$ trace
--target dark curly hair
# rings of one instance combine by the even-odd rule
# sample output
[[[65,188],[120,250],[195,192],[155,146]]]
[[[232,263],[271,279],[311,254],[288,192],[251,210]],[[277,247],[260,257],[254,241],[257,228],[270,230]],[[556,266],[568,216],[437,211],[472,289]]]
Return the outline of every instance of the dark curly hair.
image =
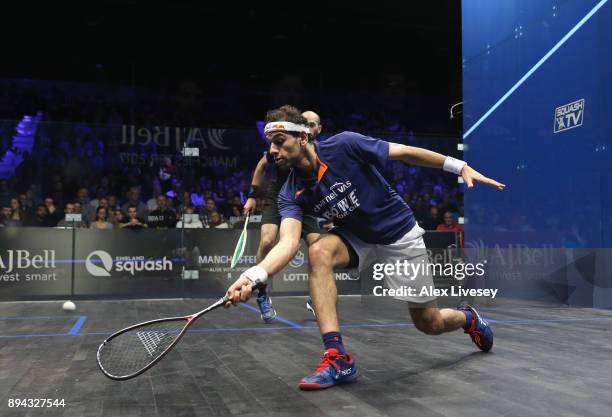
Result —
[[[265,118],[265,122],[268,123],[278,121],[285,121],[294,123],[306,126],[308,126],[308,120],[303,116],[301,111],[294,106],[290,105],[284,105],[276,109],[269,110],[266,114]],[[297,137],[299,134],[295,132],[287,132],[287,133]],[[313,140],[312,139],[312,135],[308,134],[309,141]]]

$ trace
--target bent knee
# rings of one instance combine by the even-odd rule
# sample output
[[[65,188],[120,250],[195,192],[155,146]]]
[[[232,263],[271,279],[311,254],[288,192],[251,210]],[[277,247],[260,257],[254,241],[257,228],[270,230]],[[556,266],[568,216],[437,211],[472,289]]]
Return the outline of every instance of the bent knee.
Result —
[[[334,251],[329,245],[323,242],[316,241],[308,248],[309,258],[311,264],[332,264],[333,260],[333,255]]]
[[[270,251],[273,247],[275,243],[275,240],[270,238],[262,238],[260,244],[260,250],[264,251],[266,253]]]

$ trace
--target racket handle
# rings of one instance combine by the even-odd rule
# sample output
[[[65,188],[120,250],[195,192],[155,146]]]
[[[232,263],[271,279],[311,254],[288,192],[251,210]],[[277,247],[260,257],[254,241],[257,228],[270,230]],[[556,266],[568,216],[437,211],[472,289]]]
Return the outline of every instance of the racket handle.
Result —
[[[259,281],[257,281],[252,284],[251,289],[252,291],[256,289],[262,291],[260,290],[265,289],[266,285],[263,283]]]
[[[256,289],[259,290],[261,290],[265,288],[265,284],[262,283],[258,281],[252,284],[251,289],[252,291]],[[220,304],[223,305],[230,301],[230,299],[226,294],[221,300]]]

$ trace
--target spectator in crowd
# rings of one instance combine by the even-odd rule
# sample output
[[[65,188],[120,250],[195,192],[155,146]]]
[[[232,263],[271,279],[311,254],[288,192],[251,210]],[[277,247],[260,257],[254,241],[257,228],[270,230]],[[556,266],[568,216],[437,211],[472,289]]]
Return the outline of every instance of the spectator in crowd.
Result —
[[[214,199],[212,198],[206,198],[206,203],[204,207],[204,211],[202,214],[203,223],[208,226],[210,226],[212,213],[218,213],[218,211],[216,203]]]
[[[75,210],[78,210],[77,203],[80,205],[80,211],[75,211],[78,213],[80,212],[82,214],[83,220],[86,224],[89,224],[95,216],[95,208],[91,206],[89,196],[89,190],[85,187],[80,187],[77,192],[77,196],[75,200]]]
[[[124,222],[120,224],[119,228],[124,229],[140,229],[148,227],[138,216],[138,207],[134,204],[128,205],[127,210],[127,217]]]
[[[183,213],[185,208],[190,206],[193,207],[192,203],[191,202],[191,195],[189,191],[183,191],[181,194],[181,200],[177,210],[179,213]],[[194,209],[195,211],[195,206]]]
[[[21,193],[18,195],[18,199],[20,206],[21,210],[25,218],[29,215],[33,215],[35,210],[35,208],[33,200],[28,198],[27,194],[25,193]]]
[[[12,219],[12,210],[10,206],[3,206],[2,209],[2,216],[1,218],[2,226],[11,227],[17,227],[22,226],[20,222]]]
[[[157,209],[158,208],[157,201],[158,196],[162,194],[161,189],[161,188],[158,181],[156,181],[153,186],[153,195],[146,203],[148,211],[151,212]]]
[[[74,214],[80,214],[81,216],[82,221],[88,228],[89,222],[89,220],[83,214],[83,206],[80,201],[77,200],[72,203],[73,207],[73,210]]]
[[[50,226],[49,213],[47,207],[43,204],[39,204],[36,208],[35,215],[30,217],[24,222],[24,226],[31,227],[46,227]]]
[[[110,212],[109,220],[113,226],[114,229],[118,229],[123,222],[124,224],[124,221],[125,217],[120,209],[110,209],[109,207],[109,214]]]
[[[186,206],[184,210],[184,216],[185,222],[179,220],[176,225],[176,228],[203,228],[204,226],[195,213],[195,210],[193,206]]]
[[[64,208],[64,218],[57,223],[57,227],[64,228],[70,228],[74,227],[79,228],[87,228],[87,225],[82,221],[66,221],[66,214],[75,214],[75,203],[67,203]]]
[[[101,199],[105,198],[107,190],[103,187],[99,186],[96,190],[96,198],[90,201],[89,204],[92,208],[94,211],[99,207]]]
[[[131,187],[127,194],[127,201],[121,208],[123,212],[128,213],[128,208],[131,204],[137,208],[138,217],[142,218],[146,218],[148,212],[146,204],[141,201],[140,188],[138,187]]]
[[[22,226],[24,222],[25,218],[25,213],[22,207],[21,200],[13,197],[10,201],[10,205],[11,211],[10,218],[13,222],[12,226],[18,226],[16,225]]]
[[[439,224],[436,229],[438,231],[447,231],[456,232],[460,233],[460,243],[463,248],[463,225],[455,223],[453,215],[450,211],[446,211],[443,216],[443,223]]]
[[[463,226],[455,222],[453,215],[450,211],[446,211],[443,216],[443,223],[439,224],[436,228],[437,231],[446,231],[463,232]]]
[[[229,226],[226,222],[222,222],[221,216],[218,212],[214,211],[216,212],[211,213],[210,218],[209,228],[227,229]]]
[[[439,215],[439,211],[436,205],[429,208],[429,213],[428,215],[423,222],[422,227],[426,230],[436,230],[437,226],[441,223],[441,220]]]
[[[103,197],[98,199],[98,203],[96,209],[99,207],[103,207],[107,209],[108,212],[109,206],[108,199],[105,197]]]
[[[63,219],[63,214],[56,206],[54,201],[52,197],[49,196],[44,199],[44,204],[46,207],[49,214],[49,225],[53,227],[57,225],[59,221]]]
[[[169,208],[169,200],[165,195],[161,194],[157,198],[157,204],[158,208],[150,213],[148,217],[148,223],[151,227],[158,228],[174,228],[177,220],[177,217],[175,212]]]
[[[239,205],[232,205],[231,208],[231,214],[229,218],[229,224],[230,228],[234,227],[235,224],[241,222],[245,220],[243,215],[242,214],[242,207]]]
[[[6,206],[2,206],[2,208],[0,210],[0,227],[5,227],[7,221],[10,216],[10,207]]]
[[[95,219],[90,225],[90,228],[95,229],[102,230],[109,229],[113,229],[113,224],[108,221],[107,213],[108,209],[100,205],[96,210]]]
[[[111,210],[118,210],[121,208],[120,207],[117,195],[111,194],[107,196],[108,208]]]

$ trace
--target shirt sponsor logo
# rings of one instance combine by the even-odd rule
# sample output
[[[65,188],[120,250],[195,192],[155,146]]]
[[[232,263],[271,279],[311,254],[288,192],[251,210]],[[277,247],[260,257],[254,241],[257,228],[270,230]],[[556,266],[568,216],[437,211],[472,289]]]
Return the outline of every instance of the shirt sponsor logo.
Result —
[[[351,181],[347,181],[343,183],[338,182],[330,187],[330,192],[319,201],[313,208],[314,212],[317,213],[328,204],[335,200],[338,196],[352,186]]]
[[[338,219],[342,219],[348,216],[352,212],[360,206],[360,203],[355,193],[355,190],[352,190],[346,197],[341,200],[336,204],[327,210],[322,213],[322,216],[329,220]]]

